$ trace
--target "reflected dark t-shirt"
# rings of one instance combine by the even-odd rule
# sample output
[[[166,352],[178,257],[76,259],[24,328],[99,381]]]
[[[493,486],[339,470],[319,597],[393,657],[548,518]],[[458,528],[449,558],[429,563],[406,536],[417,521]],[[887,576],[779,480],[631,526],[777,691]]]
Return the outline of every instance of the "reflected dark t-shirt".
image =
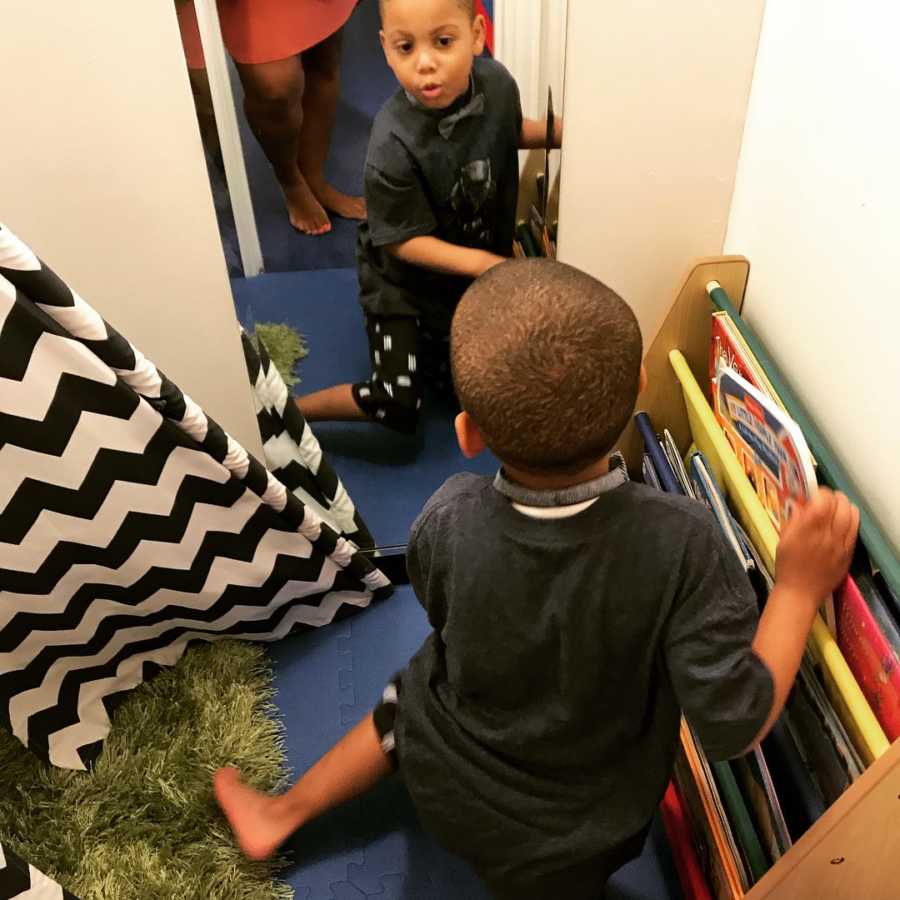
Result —
[[[497,61],[479,57],[473,67],[472,88],[446,110],[432,110],[416,105],[401,88],[380,110],[373,125],[365,167],[365,192],[369,220],[360,225],[357,249],[361,303],[368,313],[419,317],[437,330],[447,330],[455,307],[472,280],[404,263],[387,252],[385,246],[428,234],[451,243],[511,256],[519,182],[518,159],[522,117],[518,88],[510,73]],[[439,122],[466,106],[480,93],[484,99],[484,113],[467,115],[455,123],[450,137],[441,136]]]

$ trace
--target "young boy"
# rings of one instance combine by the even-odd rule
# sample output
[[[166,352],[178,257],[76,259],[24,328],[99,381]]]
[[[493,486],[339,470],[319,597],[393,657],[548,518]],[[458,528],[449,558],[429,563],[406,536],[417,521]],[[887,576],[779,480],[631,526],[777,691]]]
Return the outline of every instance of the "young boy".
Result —
[[[411,582],[435,629],[402,676],[386,689],[383,703],[281,797],[262,795],[242,784],[233,768],[216,774],[216,793],[243,850],[254,858],[268,855],[299,826],[378,781],[397,764],[424,825],[451,850],[468,859],[498,898],[570,900],[599,897],[610,873],[638,854],[672,772],[682,711],[712,759],[735,757],[761,741],[778,716],[796,674],[818,606],[848,569],[859,517],[845,497],[823,490],[791,520],[779,543],[776,582],[761,619],[748,578],[704,505],[629,481],[613,448],[630,418],[643,380],[641,335],[632,311],[616,294],[586,274],[550,260],[516,260],[496,267],[472,285],[459,306],[452,328],[453,377],[463,409],[456,422],[459,445],[467,456],[489,446],[503,463],[494,480],[469,474],[454,476],[431,498],[412,530],[407,556]]]
[[[518,186],[518,149],[544,146],[546,123],[523,119],[516,83],[501,64],[481,57],[485,39],[485,22],[474,14],[474,0],[381,0],[381,40],[388,63],[402,86],[380,111],[373,125],[364,175],[368,220],[360,228],[358,246],[360,302],[364,309],[373,373],[367,382],[340,385],[297,399],[307,421],[369,419],[405,434],[416,431],[426,381],[445,394],[452,394],[448,354],[449,324],[458,301],[473,279],[512,253]]]

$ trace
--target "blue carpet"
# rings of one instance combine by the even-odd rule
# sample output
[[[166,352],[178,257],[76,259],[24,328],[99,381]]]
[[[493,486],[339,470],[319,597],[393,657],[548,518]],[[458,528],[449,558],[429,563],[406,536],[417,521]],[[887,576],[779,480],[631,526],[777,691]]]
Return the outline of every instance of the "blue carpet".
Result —
[[[276,702],[285,720],[287,757],[294,774],[303,772],[376,704],[386,681],[409,660],[429,631],[426,619],[410,588],[402,587],[386,602],[337,625],[276,643],[270,649],[275,669]],[[487,895],[467,866],[441,849],[421,829],[403,785],[395,777],[374,792],[330,814],[297,835],[289,845],[295,863],[286,876],[300,900],[487,900]],[[493,473],[497,463],[487,455],[469,462],[460,455],[452,435],[449,410],[428,404],[422,436],[409,439],[365,423],[316,425],[318,438],[380,544],[405,543],[410,525],[423,503],[448,475],[465,468]],[[248,328],[261,321],[287,321],[307,337],[311,353],[299,366],[298,394],[367,375],[369,366],[354,270],[341,270],[270,274],[232,282],[239,319]],[[616,900],[681,897],[668,846],[657,822],[642,857],[616,875],[608,894]]]

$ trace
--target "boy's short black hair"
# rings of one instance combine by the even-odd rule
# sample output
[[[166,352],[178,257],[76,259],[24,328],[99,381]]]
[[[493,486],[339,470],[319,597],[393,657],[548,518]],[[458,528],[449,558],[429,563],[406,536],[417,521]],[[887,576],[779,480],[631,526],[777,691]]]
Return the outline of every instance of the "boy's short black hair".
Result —
[[[451,358],[454,382],[462,408],[471,416],[489,447],[504,462],[532,472],[574,472],[610,453],[634,411],[639,387],[642,347],[640,328],[632,310],[614,291],[590,276],[570,266],[546,259],[517,259],[498,264],[471,285],[458,306],[451,328]]]
[[[470,18],[474,19],[475,15],[475,0],[456,0],[458,6],[469,14]],[[383,21],[385,8],[389,0],[379,0],[379,13]]]

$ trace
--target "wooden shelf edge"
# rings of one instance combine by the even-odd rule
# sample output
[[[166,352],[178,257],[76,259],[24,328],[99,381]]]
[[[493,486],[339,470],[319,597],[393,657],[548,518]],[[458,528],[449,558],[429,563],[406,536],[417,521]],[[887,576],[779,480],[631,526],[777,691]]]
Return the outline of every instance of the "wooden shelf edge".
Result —
[[[707,360],[709,351],[711,303],[706,291],[706,284],[713,279],[720,283],[738,309],[742,309],[750,268],[749,260],[739,254],[699,258],[687,269],[681,288],[660,329],[643,356],[648,378],[647,388],[638,399],[637,410],[648,410],[657,427],[666,427],[671,431],[680,450],[685,453],[690,442],[690,432],[680,387],[667,360],[671,349],[681,349],[701,386],[707,383]],[[618,443],[633,478],[640,477],[643,444],[632,420]]]

